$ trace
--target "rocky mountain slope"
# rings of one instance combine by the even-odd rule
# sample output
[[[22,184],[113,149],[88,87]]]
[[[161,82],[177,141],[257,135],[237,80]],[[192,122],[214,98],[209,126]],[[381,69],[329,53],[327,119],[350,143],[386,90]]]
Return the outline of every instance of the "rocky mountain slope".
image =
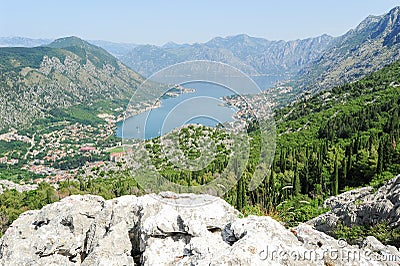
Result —
[[[140,197],[126,196],[106,201],[102,197],[88,195],[71,196],[36,211],[27,211],[18,218],[7,231],[1,240],[0,247],[0,265],[195,265],[350,265],[396,265],[392,262],[381,260],[384,255],[400,256],[397,250],[383,245],[373,238],[368,238],[361,247],[348,245],[343,241],[338,241],[314,229],[310,225],[302,224],[292,230],[285,229],[281,224],[269,217],[250,216],[246,218],[239,218],[239,213],[223,200],[208,195],[178,194],[163,192],[158,195],[152,194]],[[356,254],[354,258],[350,254]]]
[[[396,7],[386,14],[381,16],[370,16],[361,22],[359,26],[351,30],[344,35],[336,38],[334,45],[325,51],[320,58],[301,71],[300,80],[304,89],[319,90],[339,85],[356,80],[368,74],[376,71],[387,65],[400,59],[400,7]]]
[[[103,49],[92,45],[76,37],[69,37],[57,40],[45,47],[23,48],[0,48],[0,73],[1,77],[0,90],[0,128],[8,126],[18,126],[32,123],[36,118],[46,116],[53,108],[62,108],[79,104],[90,104],[99,100],[107,100],[130,99],[136,87],[142,80],[141,76],[128,68]]]
[[[296,73],[303,67],[320,56],[320,54],[332,45],[334,38],[327,35],[302,40],[288,41],[269,41],[265,39],[252,37],[242,34],[243,35],[231,36],[225,38],[217,37],[205,43],[198,43],[191,45],[186,44],[182,45],[166,45],[161,47],[150,45],[141,45],[136,47],[128,54],[119,59],[126,64],[143,75],[148,76],[163,68],[176,63],[191,60],[207,60],[220,61],[229,64],[238,68],[250,75],[264,74],[265,75],[278,75],[285,76]]]
[[[396,178],[391,180],[375,192],[374,192],[372,187],[366,187],[346,192],[337,196],[331,197],[324,202],[324,207],[331,210],[327,213],[323,214],[308,222],[320,231],[330,233],[335,229],[339,222],[345,224],[346,226],[363,225],[371,225],[384,222],[388,223],[392,228],[396,228],[400,226],[400,175]]]

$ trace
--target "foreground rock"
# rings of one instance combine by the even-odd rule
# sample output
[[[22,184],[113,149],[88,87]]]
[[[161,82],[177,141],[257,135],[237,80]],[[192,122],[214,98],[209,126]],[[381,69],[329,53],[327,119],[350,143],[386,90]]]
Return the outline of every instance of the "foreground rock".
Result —
[[[334,197],[327,199],[324,203],[324,207],[329,208],[330,211],[315,218],[307,223],[319,230],[328,233],[335,229],[339,221],[347,226],[358,225],[371,225],[383,222],[388,223],[391,227],[395,228],[400,226],[400,175],[388,182],[374,193],[372,187],[367,187],[349,191]]]
[[[239,213],[223,200],[206,195],[162,193],[158,195],[147,195],[142,197],[126,196],[106,201],[102,197],[88,195],[82,196],[72,196],[45,207],[38,211],[28,211],[21,215],[6,232],[0,242],[0,265],[171,265],[392,265],[380,261],[378,253],[368,247],[380,245],[370,240],[362,250],[336,240],[314,229],[309,225],[303,224],[291,231],[284,228],[281,224],[269,217],[260,217],[252,216],[240,219]],[[356,254],[354,259],[351,254]]]

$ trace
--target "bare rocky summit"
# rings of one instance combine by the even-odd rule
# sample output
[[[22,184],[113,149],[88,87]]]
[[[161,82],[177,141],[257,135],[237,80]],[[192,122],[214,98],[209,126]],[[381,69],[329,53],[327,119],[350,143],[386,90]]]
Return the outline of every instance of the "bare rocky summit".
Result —
[[[239,218],[240,213],[223,200],[209,195],[177,194],[164,192],[157,195],[151,194],[140,197],[126,196],[106,201],[99,196],[85,195],[70,196],[56,203],[46,206],[40,210],[28,211],[21,215],[6,232],[0,243],[0,265],[393,265],[388,262],[380,262],[376,259],[381,255],[379,248],[388,249],[375,239],[369,239],[362,250],[356,246],[350,246],[314,229],[311,225],[303,224],[292,230],[285,229],[283,225],[269,217],[250,216],[246,218]],[[356,254],[357,257],[349,258],[347,254]]]

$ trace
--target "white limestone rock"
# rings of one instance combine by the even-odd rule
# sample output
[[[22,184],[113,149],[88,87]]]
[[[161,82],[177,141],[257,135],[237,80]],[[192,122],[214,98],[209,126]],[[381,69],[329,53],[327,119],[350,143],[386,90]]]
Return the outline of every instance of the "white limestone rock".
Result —
[[[151,194],[140,197],[126,196],[106,201],[102,197],[88,195],[67,197],[59,202],[45,206],[41,210],[25,212],[12,224],[0,241],[0,265],[80,265],[84,266],[95,265],[248,265],[325,265],[331,263],[335,265],[348,265],[344,260],[333,261],[329,256],[322,256],[317,259],[307,257],[310,252],[319,252],[340,247],[338,241],[304,224],[292,231],[286,229],[278,222],[269,217],[250,216],[246,218],[239,218],[239,213],[222,199],[207,195],[181,194],[166,192],[158,195]],[[364,255],[358,260],[349,265],[391,265],[385,262],[373,261],[368,255]],[[345,247],[351,251],[362,253],[364,249],[353,246]],[[373,247],[381,252],[383,248],[375,243]],[[370,245],[366,243],[365,250],[369,250]],[[385,252],[393,252],[385,246]],[[378,254],[377,250],[369,253]]]

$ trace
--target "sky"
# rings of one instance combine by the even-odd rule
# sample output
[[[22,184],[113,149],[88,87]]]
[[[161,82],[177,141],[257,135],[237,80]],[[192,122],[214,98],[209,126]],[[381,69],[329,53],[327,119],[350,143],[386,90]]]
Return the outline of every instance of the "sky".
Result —
[[[186,43],[205,42],[217,36],[223,37],[242,33],[271,40],[292,40],[318,36],[326,33],[335,36],[342,35],[350,29],[355,27],[369,15],[380,15],[386,13],[396,6],[400,5],[400,0],[250,0],[244,1],[230,0],[76,0],[0,0],[0,37],[19,36],[34,38],[56,38],[70,36],[77,36],[87,40],[102,40],[128,43],[161,45],[167,42]]]

